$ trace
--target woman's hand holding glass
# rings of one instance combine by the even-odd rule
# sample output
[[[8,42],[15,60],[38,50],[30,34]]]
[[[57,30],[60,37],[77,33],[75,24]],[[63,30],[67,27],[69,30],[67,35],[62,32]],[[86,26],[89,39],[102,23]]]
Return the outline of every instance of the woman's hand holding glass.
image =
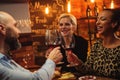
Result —
[[[80,59],[74,54],[75,53],[70,52],[65,53],[67,54],[67,59],[70,64],[71,65],[66,65],[69,67],[73,67],[81,64],[82,63]]]
[[[65,50],[66,51],[66,55],[69,61],[67,62],[71,63],[66,66],[68,67],[72,67],[77,65],[75,64],[74,63],[74,55],[73,57],[71,56],[75,53],[72,52],[72,50],[75,46],[75,40],[74,36],[68,36],[62,39],[62,46]]]

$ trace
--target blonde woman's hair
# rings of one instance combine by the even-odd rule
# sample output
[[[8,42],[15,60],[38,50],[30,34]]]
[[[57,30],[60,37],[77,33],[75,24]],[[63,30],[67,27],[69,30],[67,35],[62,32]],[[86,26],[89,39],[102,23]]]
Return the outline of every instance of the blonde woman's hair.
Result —
[[[62,13],[64,14],[61,14],[58,20],[58,22],[63,18],[69,18],[72,24],[76,26],[74,27],[77,27],[77,20],[75,16],[71,14],[67,13]]]

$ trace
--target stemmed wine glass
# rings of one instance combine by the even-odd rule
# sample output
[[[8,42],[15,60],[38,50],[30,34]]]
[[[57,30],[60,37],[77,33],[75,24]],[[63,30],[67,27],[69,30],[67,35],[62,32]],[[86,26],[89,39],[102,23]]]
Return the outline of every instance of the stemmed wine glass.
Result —
[[[70,36],[62,38],[62,46],[65,50],[66,52],[66,56],[68,56],[66,57],[71,56],[72,53],[73,55],[72,50],[75,46],[75,39],[73,35],[71,36]],[[74,59],[75,58],[71,58],[71,63],[66,66],[68,67],[72,67],[77,65],[73,63],[72,63]]]
[[[45,35],[45,43],[48,47],[48,48],[52,49],[58,46],[61,46],[61,34],[55,29],[47,29]],[[57,65],[62,64],[65,62],[60,62],[58,63],[57,64]]]
[[[51,30],[53,29],[47,29],[45,35],[45,43],[49,48],[53,48],[61,45],[61,37],[58,31],[55,29]]]

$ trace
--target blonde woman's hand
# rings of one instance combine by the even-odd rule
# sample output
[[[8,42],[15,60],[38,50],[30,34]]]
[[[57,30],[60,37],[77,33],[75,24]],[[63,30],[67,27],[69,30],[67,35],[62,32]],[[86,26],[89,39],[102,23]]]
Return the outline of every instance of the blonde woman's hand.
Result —
[[[80,59],[73,53],[69,53],[69,50],[66,54],[67,56],[67,60],[70,64],[77,65],[81,64],[82,63]]]

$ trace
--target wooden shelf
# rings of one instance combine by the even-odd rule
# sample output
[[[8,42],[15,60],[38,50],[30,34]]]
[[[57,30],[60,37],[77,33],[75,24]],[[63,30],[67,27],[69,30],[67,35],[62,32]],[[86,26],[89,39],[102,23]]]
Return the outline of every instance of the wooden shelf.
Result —
[[[32,37],[33,33],[21,33],[19,37],[19,41],[21,42],[22,46],[27,46],[32,45],[33,40]]]
[[[94,16],[89,16],[91,17],[82,17],[77,20],[80,20],[91,19],[96,19],[98,17]]]

